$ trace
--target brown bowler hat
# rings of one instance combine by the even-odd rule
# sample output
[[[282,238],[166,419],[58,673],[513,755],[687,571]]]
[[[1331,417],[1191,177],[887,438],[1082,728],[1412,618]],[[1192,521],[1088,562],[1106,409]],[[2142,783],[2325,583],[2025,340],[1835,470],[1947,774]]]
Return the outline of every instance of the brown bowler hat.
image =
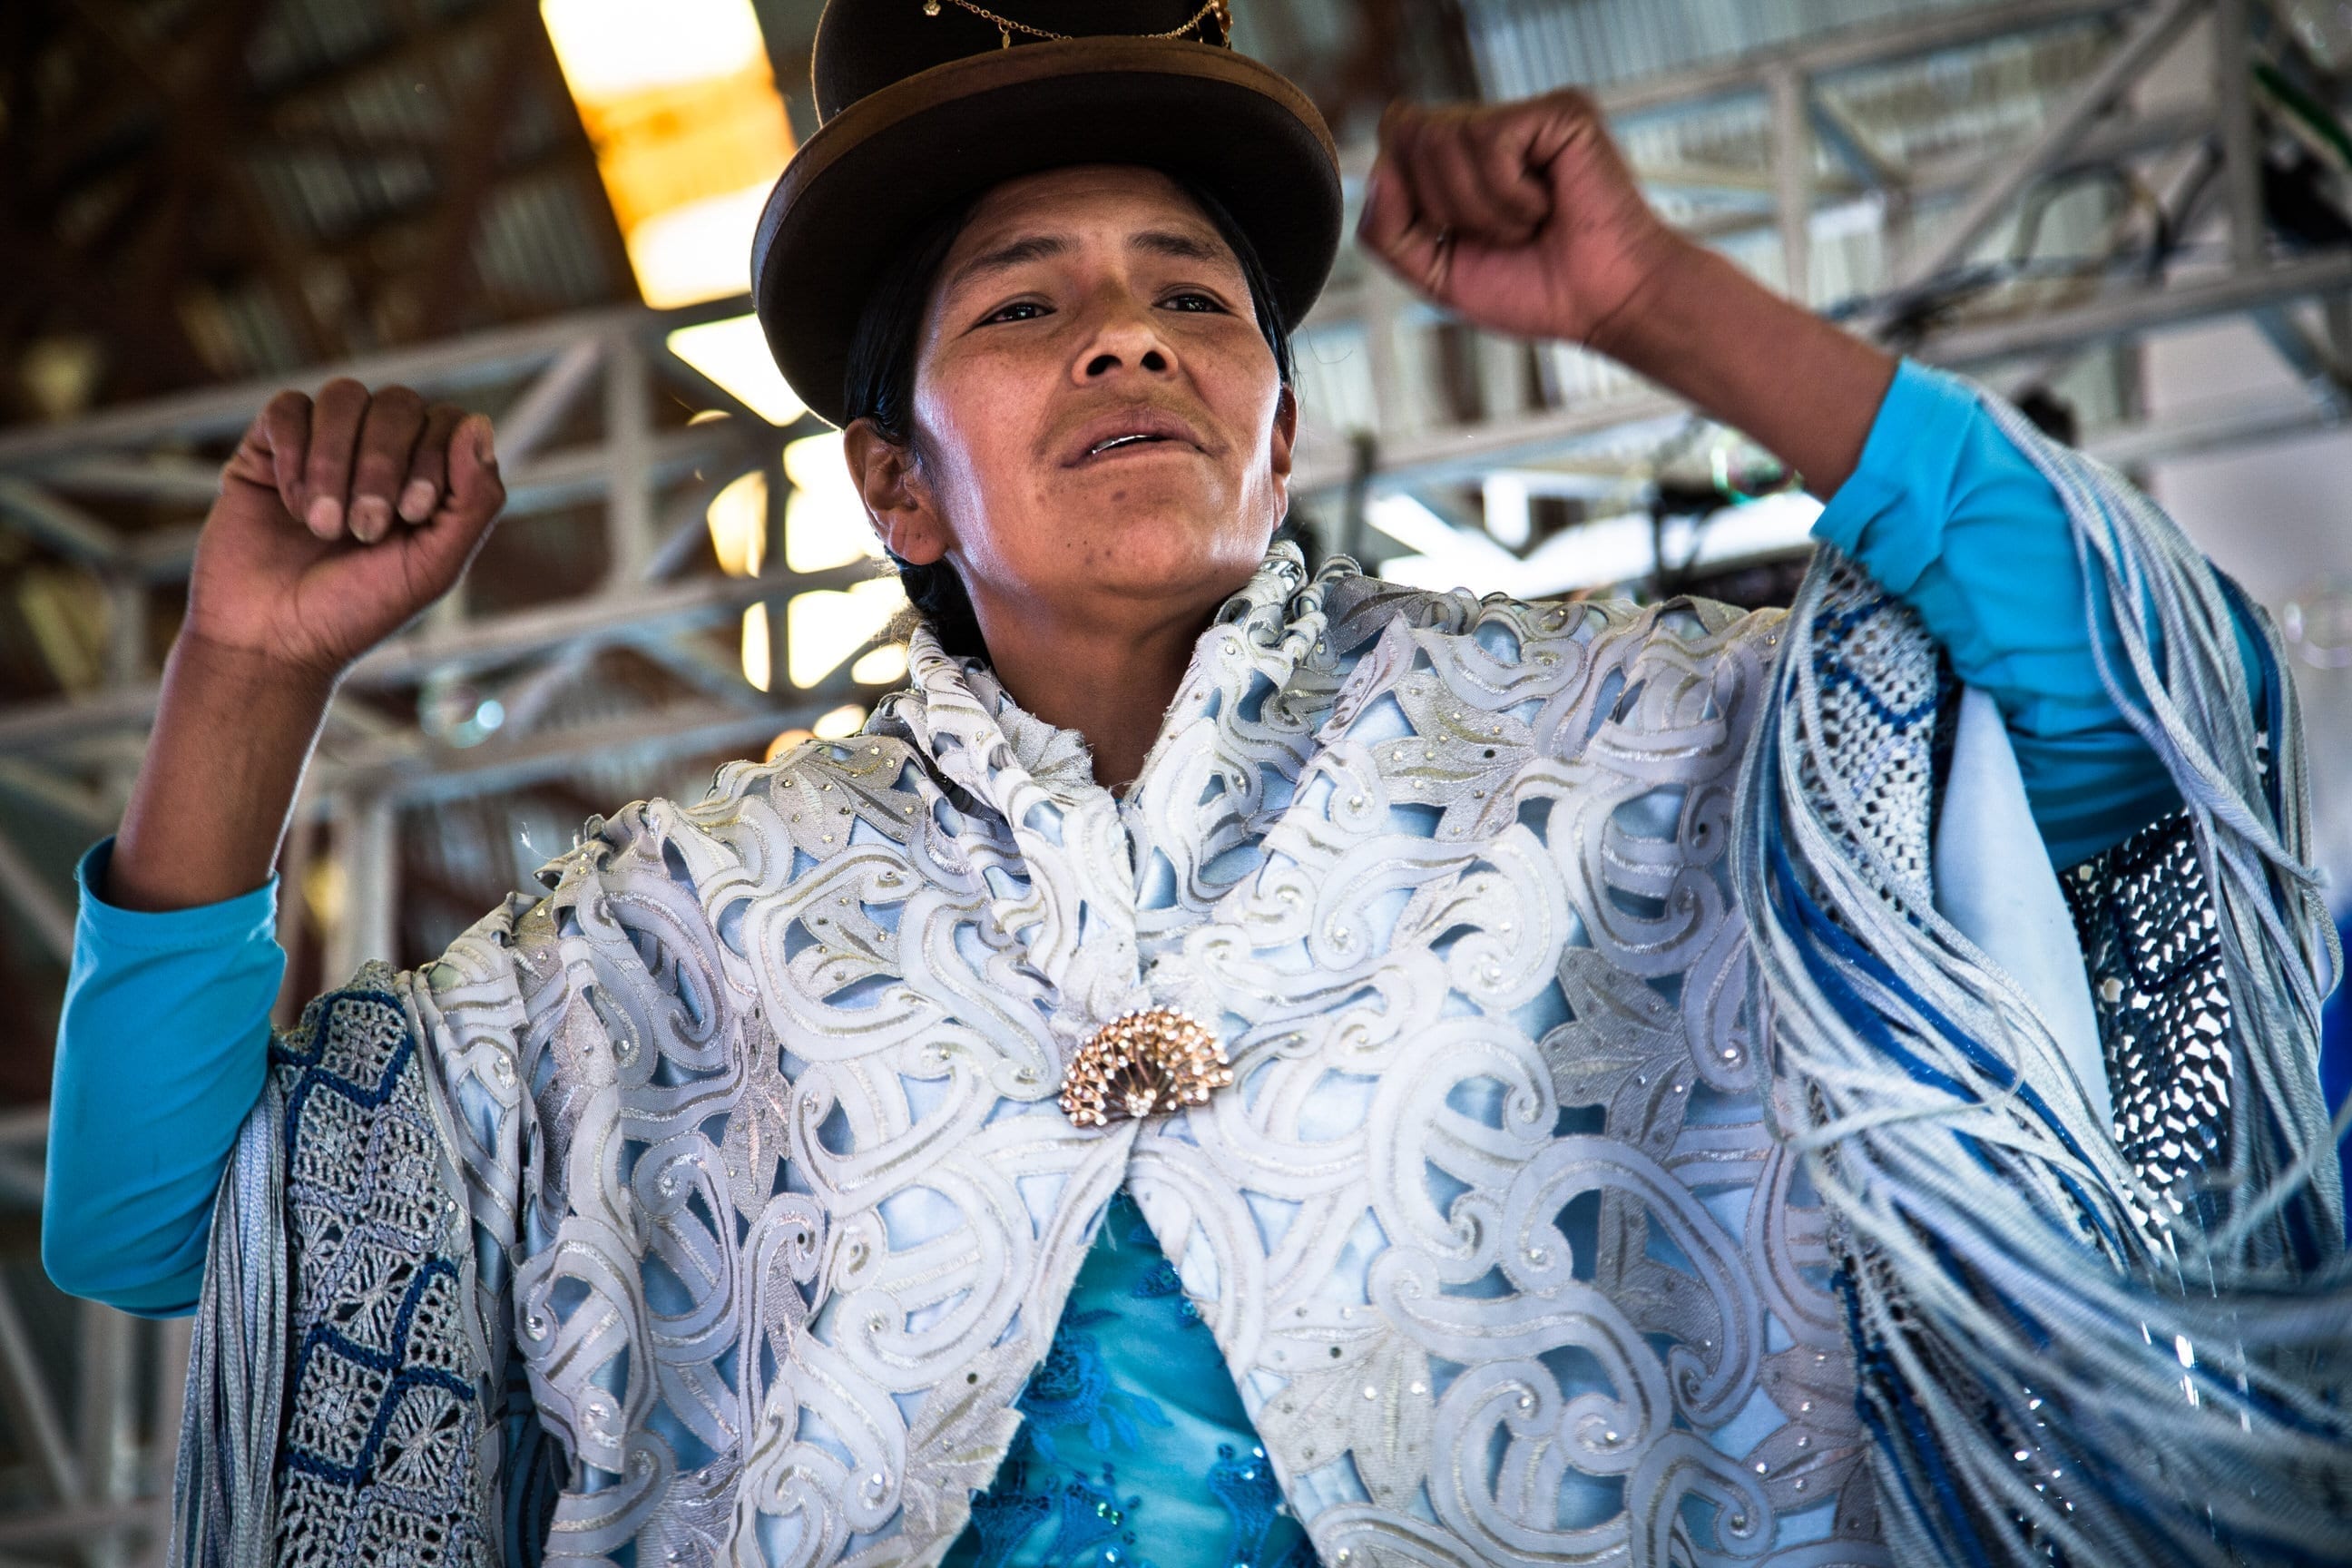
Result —
[[[1343,205],[1333,142],[1316,108],[1290,81],[1228,47],[1227,0],[828,0],[815,39],[813,74],[821,128],[790,162],[767,202],[752,247],[752,288],[759,317],[775,360],[796,393],[823,418],[845,422],[845,376],[851,341],[869,289],[895,253],[930,218],[1013,177],[1076,163],[1134,163],[1160,169],[1216,195],[1257,250],[1288,327],[1299,321],[1323,287],[1338,247]]]

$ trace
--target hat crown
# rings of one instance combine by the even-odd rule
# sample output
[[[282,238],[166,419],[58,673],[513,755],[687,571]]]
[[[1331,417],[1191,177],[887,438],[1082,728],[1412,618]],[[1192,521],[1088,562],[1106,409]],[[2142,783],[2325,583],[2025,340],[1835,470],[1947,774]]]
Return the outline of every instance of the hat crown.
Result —
[[[814,413],[839,426],[855,416],[847,377],[855,336],[875,284],[927,224],[1010,180],[1075,163],[1129,164],[1159,170],[1216,198],[1263,263],[1280,323],[1297,323],[1315,301],[1337,252],[1344,205],[1335,149],[1320,114],[1295,84],[1230,47],[1230,0],[831,0],[819,24],[813,67],[822,125],[788,163],[763,211],[751,258],[759,320],[784,376]]]
[[[1204,16],[1202,0],[829,0],[818,26],[813,51],[813,83],[820,123],[866,96],[929,68],[1005,48],[1036,41],[1035,35],[1146,37],[1173,34],[1197,22],[1184,37],[1213,45],[1228,44],[1218,7]],[[982,12],[1015,25],[1010,29]]]

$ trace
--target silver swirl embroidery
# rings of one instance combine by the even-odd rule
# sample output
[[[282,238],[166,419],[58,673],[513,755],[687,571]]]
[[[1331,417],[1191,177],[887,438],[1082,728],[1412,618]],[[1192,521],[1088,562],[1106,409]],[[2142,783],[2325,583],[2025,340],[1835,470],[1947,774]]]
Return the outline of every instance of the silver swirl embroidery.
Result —
[[[1809,1563],[1879,1562],[1818,1219],[1765,1133],[1748,1045],[1742,928],[1724,889],[1729,791],[1776,631],[1712,606],[1646,612],[1399,593],[1340,569],[1312,580],[1281,551],[1205,637],[1144,775],[1124,803],[1093,785],[1082,746],[1019,712],[990,678],[919,639],[911,691],[884,707],[866,735],[725,771],[705,801],[641,805],[593,826],[541,904],[505,909],[454,945],[418,988],[474,1208],[483,1310],[571,1464],[549,1556],[806,1564],[910,1560],[953,1539],[1018,1427],[1012,1403],[1046,1346],[1103,1204],[1127,1180],[1215,1333],[1286,1489],[1326,1562],[1743,1561],[1801,1546]],[[1185,1116],[1080,1132],[1053,1105],[1063,1062],[1103,1022],[1145,1005],[1184,1009],[1227,1041],[1237,1082]]]

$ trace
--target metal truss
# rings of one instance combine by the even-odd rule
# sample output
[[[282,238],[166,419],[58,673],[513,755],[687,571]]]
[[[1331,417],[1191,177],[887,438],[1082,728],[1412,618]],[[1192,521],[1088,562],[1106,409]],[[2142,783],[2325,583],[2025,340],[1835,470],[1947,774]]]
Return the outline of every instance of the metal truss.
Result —
[[[779,702],[752,689],[698,635],[759,603],[868,577],[868,568],[740,579],[683,573],[700,554],[709,498],[740,473],[767,473],[772,510],[782,511],[785,435],[667,350],[668,331],[740,310],[740,304],[687,311],[604,310],[355,362],[315,375],[351,374],[374,386],[395,382],[494,413],[512,518],[570,510],[601,529],[605,576],[585,595],[500,614],[471,613],[462,592],[359,663],[334,705],[300,809],[324,820],[346,879],[345,917],[323,934],[331,973],[394,950],[395,814],[404,806],[560,776],[625,749],[643,754],[760,752],[773,735],[861,694],[844,675]],[[0,783],[94,836],[110,830],[156,704],[158,654],[139,640],[143,595],[187,577],[199,521],[217,487],[216,451],[240,433],[277,383],[251,382],[108,412],[72,426],[0,432],[0,522],[98,576],[117,611],[106,684],[98,690],[0,709]],[[0,1406],[28,1460],[39,1508],[0,1515],[0,1567],[61,1555],[99,1567],[159,1560],[187,1351],[186,1323],[152,1324],[94,1304],[75,1303],[68,1373],[60,1384],[11,1285],[0,1279]],[[599,650],[621,646],[643,652],[694,695],[626,721],[564,730],[533,721]],[[399,714],[409,688],[450,672],[470,672],[503,697],[509,718],[493,744],[458,749]],[[61,963],[69,958],[73,921],[64,892],[0,829],[0,893]],[[0,1205],[38,1209],[47,1112],[37,1109],[0,1120]],[[186,521],[135,530],[103,520],[100,509],[178,512]],[[682,425],[680,404],[729,417]]]
[[[2084,447],[2110,463],[2129,464],[2304,435],[2341,423],[2352,409],[2352,344],[2344,301],[2352,298],[2352,249],[2274,257],[2266,243],[2249,43],[2256,30],[2252,0],[2012,0],[1898,25],[1866,28],[1608,91],[1601,103],[1621,132],[1754,99],[1767,106],[1767,170],[1636,166],[1654,192],[1699,185],[1751,189],[1759,202],[1707,213],[1685,226],[1713,243],[1766,229],[1777,237],[1780,279],[1809,278],[1817,221],[1825,209],[1867,200],[1878,205],[1890,265],[1885,302],[1852,324],[1883,331],[1906,295],[1919,295],[2000,237],[2035,184],[2089,167],[2126,165],[2152,187],[2185,186],[2177,228],[2221,223],[2228,259],[2188,258],[2059,302],[2042,299],[1927,319],[1895,340],[1913,356],[2014,389],[2042,381],[2084,353],[2226,317],[2252,319],[2305,383],[2301,394],[2231,399],[2153,421],[2133,416],[2084,432]],[[1602,453],[1581,467],[1608,473],[1629,437],[1674,428],[1691,410],[1654,389],[1620,376],[1599,395],[1546,408],[1507,394],[1472,422],[1419,422],[1391,417],[1397,396],[1378,399],[1382,418],[1370,434],[1311,429],[1302,440],[1298,485],[1308,496],[1358,487],[1411,489],[1474,483],[1499,470]],[[1824,89],[1853,77],[2014,37],[2101,22],[2115,28],[2115,44],[2022,146],[1906,165],[1874,145]],[[1344,319],[1359,323],[1383,390],[1394,381],[1398,341],[1437,325],[1386,279],[1374,277],[1326,300],[1309,329]],[[2212,93],[2201,105],[2137,109],[2132,89],[2201,23],[2210,40]],[[2109,251],[2125,254],[2149,239],[2140,226],[2121,222],[2105,237]],[[2293,310],[2311,301],[2324,306],[2326,326],[2316,331]],[[1473,350],[1490,363],[1510,351],[1486,340]],[[2292,40],[2267,26],[2274,51],[2292,55]]]
[[[95,1303],[70,1302],[72,1355],[60,1366],[54,1353],[55,1332],[38,1333],[17,1290],[0,1279],[0,1405],[44,1502],[39,1508],[0,1513],[0,1568],[62,1559],[103,1568],[162,1562],[165,1542],[165,1510],[189,1355],[189,1321],[142,1321]],[[38,1206],[47,1118],[44,1107],[0,1113],[0,1200],[11,1207]]]
[[[1770,153],[1766,172],[1648,168],[1654,186],[1745,181],[1756,200],[1693,219],[1711,241],[1759,231],[1776,238],[1782,278],[1808,279],[1822,212],[1876,202],[1898,266],[1865,331],[1898,319],[1904,299],[1979,252],[2041,180],[2088,164],[2128,163],[2150,185],[2185,190],[2186,220],[2220,226],[2224,256],[2099,279],[2070,295],[1936,316],[1917,326],[1909,352],[2020,385],[2089,351],[2220,317],[2252,318],[2298,368],[2301,391],[2149,420],[2130,416],[2085,434],[2091,451],[2122,464],[2300,434],[2342,422],[2347,408],[2352,251],[2275,255],[2264,237],[2259,136],[2246,51],[2263,19],[2242,0],[2013,0],[1849,34],[1610,92],[1603,108],[1628,128],[1747,98],[1763,104]],[[669,331],[745,310],[740,300],[680,311],[604,310],[373,357],[316,374],[404,384],[493,413],[515,515],[576,511],[609,567],[587,593],[520,609],[486,612],[458,595],[361,661],[331,714],[301,810],[325,821],[347,878],[346,916],[329,935],[328,972],[391,949],[396,812],[563,777],[623,750],[653,757],[759,751],[775,733],[872,692],[837,673],[818,689],[767,698],[715,658],[706,633],[750,606],[870,576],[870,564],[799,574],[781,566],[739,580],[696,570],[709,498],[737,474],[767,474],[772,536],[782,540],[787,436],[668,351]],[[0,524],[95,575],[118,610],[100,689],[0,708],[0,783],[97,834],[113,821],[155,707],[160,650],[142,646],[140,596],[185,578],[222,449],[279,383],[274,379],[184,395],[55,426],[0,432]],[[1545,403],[1517,372],[1524,348],[1480,339],[1469,357],[1489,395],[1465,419],[1413,380],[1433,334],[1462,330],[1418,308],[1378,274],[1360,268],[1307,322],[1309,336],[1361,343],[1367,418],[1307,430],[1295,482],[1311,508],[1385,489],[1431,489],[1547,464],[1622,465],[1631,439],[1677,426],[1689,410],[1623,379],[1596,396]],[[154,1552],[186,1338],[92,1307],[79,1321],[80,1374],[67,1408],[41,1365],[16,1300],[0,1281],[0,1399],[35,1468],[42,1508],[0,1519],[0,1568],[16,1552],[124,1563]],[[1844,77],[2013,35],[2105,19],[2113,46],[2021,148],[1906,163],[1874,144],[1824,89]],[[647,710],[568,726],[540,720],[602,651],[627,647],[672,674],[682,695]],[[413,689],[460,670],[502,694],[509,721],[483,744],[457,748],[414,721]],[[2157,59],[2200,26],[2211,37],[2214,92],[2195,110],[2134,110],[2131,90]],[[73,929],[65,895],[0,831],[0,893],[62,961]],[[21,1205],[37,1198],[42,1117],[34,1111],[0,1126],[0,1188]],[[132,529],[100,515],[125,503],[179,521]],[[2106,237],[2118,252],[2143,242],[2126,216]],[[680,404],[727,416],[682,424]],[[2315,329],[2305,302],[2328,307]]]
[[[360,360],[317,375],[351,374],[373,385],[402,382],[431,396],[491,408],[509,489],[507,518],[593,506],[601,521],[604,579],[582,596],[495,615],[469,614],[462,590],[354,667],[337,702],[304,801],[340,823],[412,800],[510,785],[655,733],[683,744],[755,746],[853,695],[844,681],[777,704],[713,664],[697,633],[760,602],[866,578],[868,569],[730,578],[680,574],[699,554],[708,500],[729,479],[753,470],[769,474],[772,510],[782,510],[782,432],[667,350],[667,332],[740,310],[740,304],[681,311],[604,310]],[[154,584],[185,580],[200,515],[216,491],[217,463],[188,456],[234,440],[274,386],[258,380],[105,413],[70,426],[0,433],[0,518],[97,575],[121,609],[102,689],[0,709],[0,751],[16,778],[80,803],[88,819],[110,818],[120,803],[88,782],[95,772],[119,780],[155,709],[157,658],[140,644],[136,597]],[[534,733],[531,711],[600,648],[632,647],[687,678],[698,695],[623,735],[593,731]],[[511,718],[493,744],[465,751],[384,715],[381,696],[453,672],[498,680]],[[16,853],[0,846],[0,887],[61,954],[71,923],[56,892],[37,885]],[[186,523],[131,532],[100,521],[87,503],[100,499],[186,512]],[[729,416],[692,426],[656,423],[680,403]],[[594,437],[556,445],[559,432],[584,424]],[[362,910],[380,901],[363,886],[352,902]]]

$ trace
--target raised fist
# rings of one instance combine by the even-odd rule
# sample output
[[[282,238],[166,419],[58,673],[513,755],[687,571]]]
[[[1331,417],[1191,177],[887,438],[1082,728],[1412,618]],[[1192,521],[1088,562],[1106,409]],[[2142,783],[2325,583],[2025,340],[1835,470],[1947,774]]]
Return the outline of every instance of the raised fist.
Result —
[[[312,397],[289,390],[271,398],[224,469],[219,495],[198,541],[182,637],[284,668],[290,675],[331,679],[455,584],[504,501],[488,417],[425,401],[409,387],[388,386],[373,393],[353,380],[338,379]]]
[[[1360,225],[1362,244],[1417,292],[1481,327],[1520,337],[1563,339],[1608,350],[1607,332],[1670,257],[1689,245],[1652,213],[1589,98],[1570,90],[1515,103],[1432,109],[1398,105],[1386,115]]]

